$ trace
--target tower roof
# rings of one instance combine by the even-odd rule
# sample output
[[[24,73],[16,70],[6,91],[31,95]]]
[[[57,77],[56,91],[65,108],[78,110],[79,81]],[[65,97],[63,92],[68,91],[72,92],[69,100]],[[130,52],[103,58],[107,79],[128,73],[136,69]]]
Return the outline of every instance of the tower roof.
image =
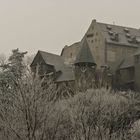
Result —
[[[81,48],[77,56],[75,61],[75,65],[78,64],[83,63],[81,64],[86,63],[93,65],[97,65],[96,64],[93,57],[90,49],[88,43],[86,39],[81,46]]]

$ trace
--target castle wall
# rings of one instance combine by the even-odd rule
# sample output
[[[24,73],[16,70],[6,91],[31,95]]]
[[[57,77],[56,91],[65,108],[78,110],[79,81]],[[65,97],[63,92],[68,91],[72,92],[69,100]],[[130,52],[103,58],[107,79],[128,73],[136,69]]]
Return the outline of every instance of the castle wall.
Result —
[[[116,67],[120,62],[121,61],[125,58],[134,54],[134,52],[138,49],[134,47],[123,46],[114,44],[106,44],[107,48],[107,53],[106,51],[107,55],[107,63],[113,70],[117,68]]]
[[[130,90],[134,90],[134,82],[135,68],[134,67],[130,67],[125,69],[119,69],[121,70],[117,71],[114,83],[115,85],[114,86],[120,89],[127,90],[132,89]]]
[[[97,25],[96,22],[92,22],[92,23],[89,28],[82,40],[81,42],[73,44],[74,45],[69,46],[65,46],[63,50],[61,56],[65,59],[65,63],[68,64],[73,64],[80,49],[80,43],[81,45],[86,38],[89,45],[91,51],[97,65],[97,68],[100,68],[101,65],[105,64],[106,59],[105,52],[105,40],[100,31],[100,30]]]
[[[140,91],[140,55],[136,55],[138,56],[135,56],[135,89],[139,91]]]
[[[120,70],[121,78],[121,82],[119,83],[124,84],[130,82],[134,80],[134,69],[132,66],[131,68],[127,68],[127,69]]]
[[[93,56],[97,65],[97,68],[100,68],[100,66],[105,64],[106,59],[105,48],[106,50],[105,45],[105,40],[101,33],[99,28],[98,27],[96,22],[94,21],[93,21],[88,30],[86,34],[85,35],[85,36],[87,40]]]
[[[62,51],[61,55],[64,59],[66,64],[73,64],[80,49],[80,42],[76,43],[70,46],[65,46],[63,50]]]

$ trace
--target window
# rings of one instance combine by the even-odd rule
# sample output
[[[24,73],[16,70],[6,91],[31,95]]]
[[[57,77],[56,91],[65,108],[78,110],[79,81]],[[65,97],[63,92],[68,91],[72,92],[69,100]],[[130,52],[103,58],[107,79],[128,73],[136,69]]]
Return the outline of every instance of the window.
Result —
[[[98,32],[96,32],[96,36],[98,36]]]
[[[93,34],[87,34],[87,38],[92,37],[95,35]]]
[[[70,57],[72,58],[72,53],[70,53]]]
[[[135,58],[135,62],[138,63],[140,62],[140,55],[136,55]]]

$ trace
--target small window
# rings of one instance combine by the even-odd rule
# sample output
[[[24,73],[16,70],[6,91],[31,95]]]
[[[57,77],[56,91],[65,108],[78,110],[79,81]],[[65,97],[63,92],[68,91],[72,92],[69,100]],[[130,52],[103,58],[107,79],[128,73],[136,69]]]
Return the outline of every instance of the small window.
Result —
[[[97,42],[97,38],[95,38],[95,42]]]
[[[70,57],[72,58],[72,53],[70,53]]]
[[[98,36],[98,32],[96,32],[96,36]]]
[[[91,40],[91,44],[92,43],[95,41]]]
[[[93,34],[87,34],[87,38],[92,37],[95,35]]]
[[[140,55],[136,55],[135,57],[135,61],[136,63],[140,62]]]

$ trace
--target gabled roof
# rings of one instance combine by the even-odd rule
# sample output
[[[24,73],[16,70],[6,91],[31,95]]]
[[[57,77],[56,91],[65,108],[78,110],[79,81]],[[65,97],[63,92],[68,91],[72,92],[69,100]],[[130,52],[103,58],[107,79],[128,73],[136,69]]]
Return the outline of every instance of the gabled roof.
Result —
[[[42,51],[39,50],[32,63],[31,62],[31,66],[35,63],[35,59],[39,54],[41,56],[46,64],[51,65],[55,67],[56,71],[60,70],[62,65],[64,64],[64,61],[62,57],[58,55],[46,52]]]
[[[31,65],[32,67],[33,62],[34,64],[35,59],[39,53],[39,56],[40,54],[44,62],[48,65],[54,66],[54,68],[56,72],[60,72],[60,73],[56,79],[55,81],[57,82],[72,81],[74,80],[74,74],[72,70],[73,69],[69,67],[64,64],[64,60],[63,60],[62,56],[61,56],[54,54],[42,51],[38,51],[38,52],[33,61]]]
[[[87,40],[85,40],[82,45],[80,50],[76,58],[75,63],[75,64],[82,63],[90,63],[94,65],[96,65],[96,64],[92,55],[91,51],[87,42]]]
[[[116,44],[127,46],[134,47],[140,47],[140,30],[138,29],[127,27],[120,26],[116,25],[101,23],[97,22],[97,24],[106,40],[107,43],[111,43]],[[112,34],[111,36],[112,32],[114,35],[114,33],[118,34],[118,41],[113,41],[111,38]],[[130,41],[133,37],[136,37],[136,42],[134,43]]]
[[[38,51],[41,55],[46,63],[46,64],[53,65],[57,65],[65,63],[64,62],[63,58],[61,56],[54,54],[42,51]]]

